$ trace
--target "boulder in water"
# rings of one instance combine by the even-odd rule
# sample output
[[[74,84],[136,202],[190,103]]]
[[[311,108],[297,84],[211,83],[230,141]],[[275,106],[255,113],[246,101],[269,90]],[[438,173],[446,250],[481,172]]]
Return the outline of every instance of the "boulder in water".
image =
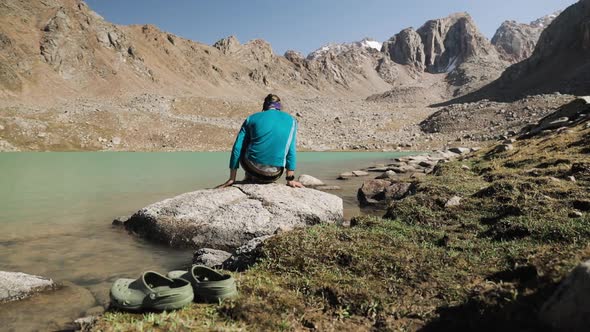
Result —
[[[23,273],[0,271],[0,303],[24,299],[31,296],[36,293],[46,290],[55,288],[56,286],[54,282],[50,279]]]
[[[304,174],[299,177],[298,181],[306,187],[309,187],[314,188],[319,186],[323,186],[326,184],[325,183],[318,179],[314,177],[309,175]]]
[[[274,184],[265,185],[247,184],[221,189],[203,190],[187,193],[148,206],[135,213],[125,224],[126,229],[148,239],[178,248],[209,248],[229,251],[238,247],[254,238],[274,234],[278,228],[298,228],[323,223],[334,223],[341,222],[343,218],[343,204],[342,199],[334,195],[311,189],[301,188],[295,189],[284,185]]]

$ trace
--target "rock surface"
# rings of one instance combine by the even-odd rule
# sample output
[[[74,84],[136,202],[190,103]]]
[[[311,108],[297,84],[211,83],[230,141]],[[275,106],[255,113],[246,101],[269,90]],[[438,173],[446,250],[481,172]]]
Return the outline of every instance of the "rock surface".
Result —
[[[227,270],[234,271],[242,271],[248,268],[257,261],[260,255],[260,250],[265,241],[272,237],[272,235],[268,236],[265,236],[252,239],[242,246],[236,249],[231,256],[223,263],[222,267]]]
[[[384,205],[385,197],[385,189],[392,184],[390,180],[384,180],[377,179],[373,180],[365,181],[359,190],[358,189],[357,197],[361,206],[377,205],[383,203]]]
[[[383,50],[391,59],[397,63],[410,66],[418,71],[423,72],[426,68],[426,57],[422,37],[413,28],[406,28],[383,44]]]
[[[357,197],[361,206],[368,206],[384,208],[390,203],[395,200],[401,200],[411,193],[414,187],[413,183],[399,182],[395,182],[388,180],[374,179],[376,180],[365,181],[360,189],[358,190]]]
[[[556,291],[549,300],[545,303],[540,312],[539,318],[555,331],[586,331],[590,325],[590,261],[586,261],[574,269],[568,277],[564,280]]]
[[[231,253],[221,250],[211,249],[207,248],[203,248],[196,251],[193,256],[193,264],[200,265],[204,265],[212,268],[217,267],[222,265],[224,261],[231,257]]]
[[[568,104],[565,105],[558,110],[541,119],[537,124],[524,128],[522,132],[521,138],[526,138],[534,136],[546,131],[575,126],[580,123],[590,121],[590,96],[578,98]]]
[[[343,203],[341,198],[327,193],[310,189],[294,189],[284,185],[273,184],[269,185],[237,185],[224,189],[204,190],[188,193],[156,203],[142,209],[132,216],[125,226],[128,230],[147,238],[173,247],[208,248],[226,250],[236,248],[254,238],[273,234],[279,228],[296,228],[314,225],[322,222],[329,223],[341,222],[343,217]]]
[[[453,196],[445,203],[445,207],[448,208],[459,206],[461,205],[462,197],[457,196]]]
[[[5,302],[20,300],[24,299],[33,295],[36,293],[55,288],[56,286],[54,282],[50,279],[22,273],[0,271],[0,303]]]

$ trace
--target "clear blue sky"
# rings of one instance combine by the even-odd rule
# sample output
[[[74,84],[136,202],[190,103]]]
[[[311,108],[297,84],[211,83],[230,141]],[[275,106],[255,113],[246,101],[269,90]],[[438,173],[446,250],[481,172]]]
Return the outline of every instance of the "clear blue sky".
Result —
[[[208,44],[230,35],[236,35],[242,43],[259,37],[271,43],[275,52],[281,55],[290,48],[306,54],[330,42],[348,42],[370,37],[382,42],[403,29],[411,26],[417,28],[429,19],[444,17],[452,13],[466,11],[472,15],[482,32],[490,38],[503,21],[510,19],[525,23],[573,4],[575,0],[392,0],[86,0],[90,7],[110,21],[119,24],[153,24],[165,31],[190,39]]]

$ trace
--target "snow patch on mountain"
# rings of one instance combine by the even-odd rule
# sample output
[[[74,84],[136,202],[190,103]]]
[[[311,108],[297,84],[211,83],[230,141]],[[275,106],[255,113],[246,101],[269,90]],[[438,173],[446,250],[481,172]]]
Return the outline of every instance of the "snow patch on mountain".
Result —
[[[325,55],[329,53],[336,55],[355,49],[360,49],[375,50],[380,51],[383,43],[370,38],[366,38],[362,40],[350,43],[332,43],[325,45],[318,49],[312,52],[307,56],[308,60],[313,60]]]
[[[531,22],[529,25],[532,27],[537,28],[544,28],[548,26],[556,17],[560,15],[562,11],[558,11],[552,14],[548,15],[547,15],[536,20]]]

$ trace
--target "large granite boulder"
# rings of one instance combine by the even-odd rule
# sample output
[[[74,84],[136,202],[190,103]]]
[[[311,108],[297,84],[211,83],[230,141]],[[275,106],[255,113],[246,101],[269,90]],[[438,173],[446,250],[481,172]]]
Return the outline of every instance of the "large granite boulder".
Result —
[[[0,303],[24,299],[36,293],[55,288],[54,282],[50,279],[23,273],[0,271]]]
[[[295,189],[280,184],[256,185],[238,185],[222,189],[201,190],[180,195],[148,206],[135,213],[125,224],[126,229],[148,239],[179,248],[209,248],[230,251],[255,238],[273,234],[279,229],[293,229],[322,223],[332,223],[341,222],[343,218],[343,204],[342,199],[334,195],[315,190],[302,188]]]

